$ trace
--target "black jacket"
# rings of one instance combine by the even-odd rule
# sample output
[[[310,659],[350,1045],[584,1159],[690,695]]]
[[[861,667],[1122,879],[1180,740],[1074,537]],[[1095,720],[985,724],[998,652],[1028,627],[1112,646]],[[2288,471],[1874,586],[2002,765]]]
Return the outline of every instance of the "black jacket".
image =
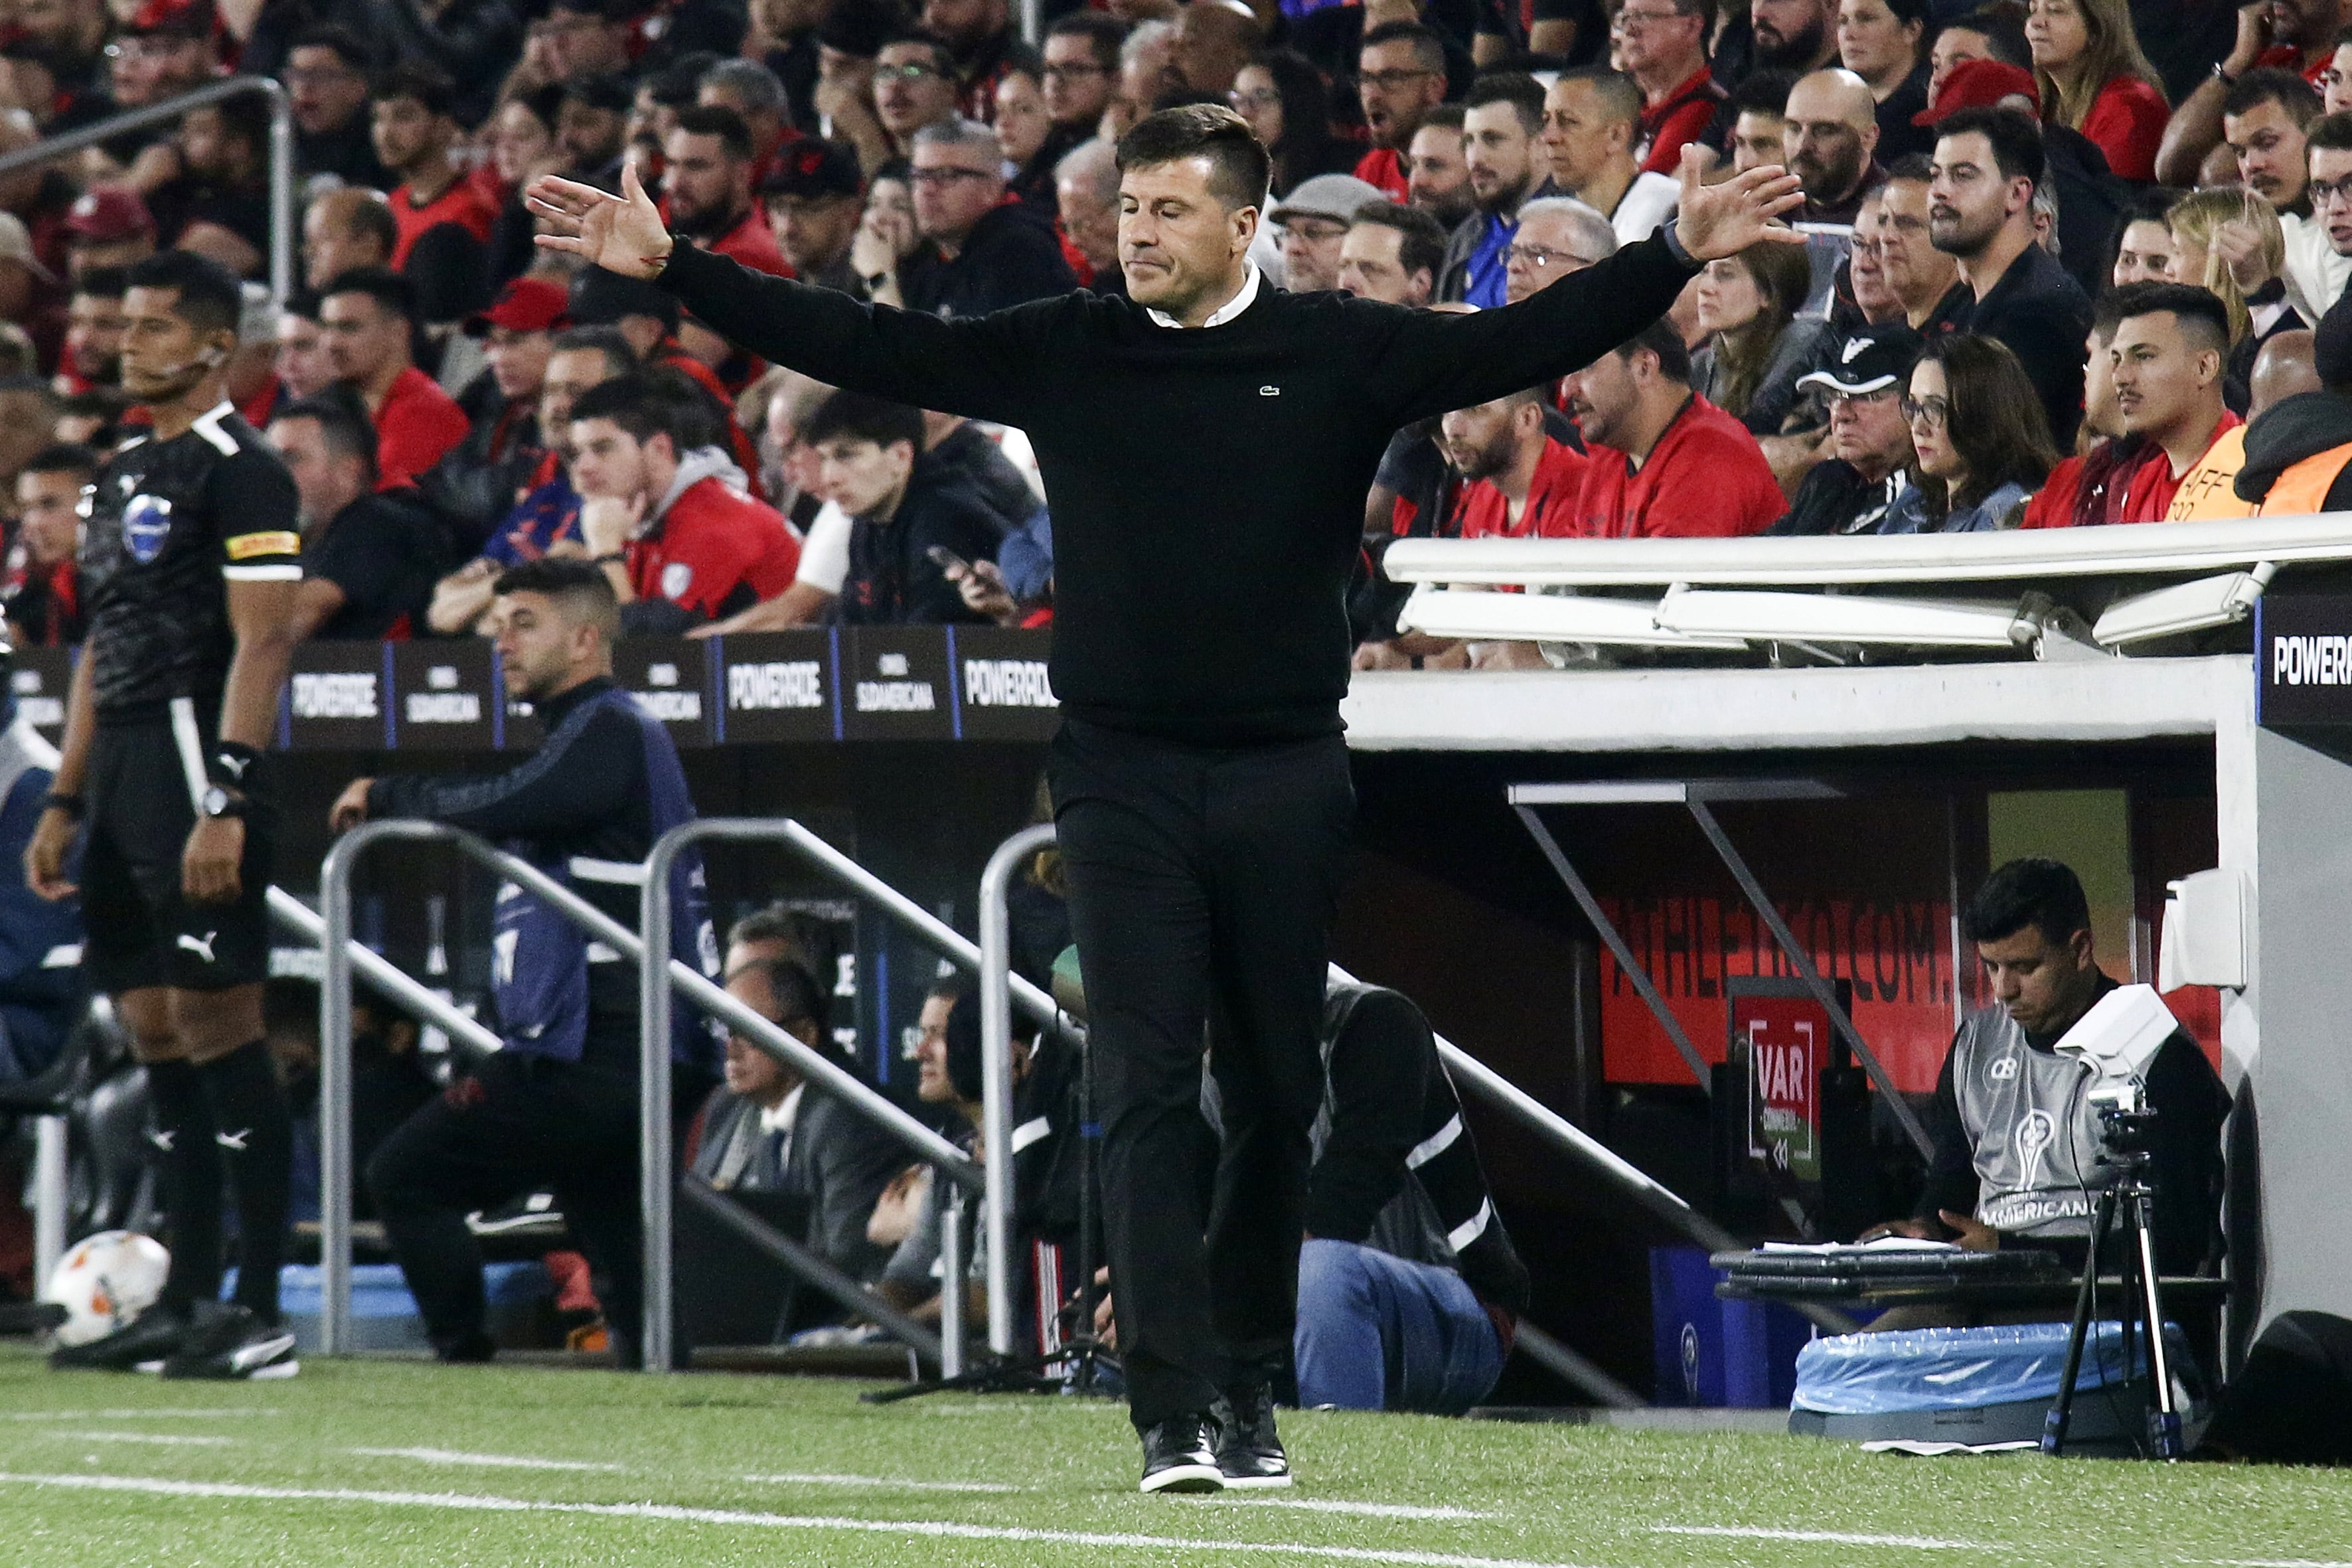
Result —
[[[1904,488],[1899,472],[1876,481],[1865,480],[1848,462],[1832,458],[1815,466],[1801,482],[1787,513],[1766,531],[1770,535],[1874,534]]]
[[[2062,451],[2070,449],[2082,416],[2086,339],[2092,318],[2091,300],[2073,277],[2039,246],[2029,245],[1969,314],[1966,330],[2002,342],[2018,357],[2042,401],[2055,447]]]
[[[834,1265],[863,1282],[877,1279],[890,1252],[866,1240],[866,1225],[884,1189],[910,1158],[893,1137],[823,1089],[805,1086],[786,1158],[778,1163],[774,1140],[758,1125],[760,1105],[722,1087],[713,1092],[706,1106],[694,1172],[723,1188],[793,1194],[810,1200],[806,1244]],[[754,1152],[740,1171],[729,1171],[738,1134],[752,1141]]]
[[[970,317],[1067,292],[1078,287],[1048,219],[1034,207],[1014,200],[983,214],[952,260],[944,258],[933,243],[922,243],[901,267],[901,288],[907,308],[950,318]]]
[[[2243,500],[2258,502],[2263,500],[2284,469],[2304,459],[2352,441],[2352,395],[2328,390],[2294,395],[2274,405],[2247,426],[2244,440],[2245,460],[2234,481],[2234,491]],[[2330,511],[2352,507],[2352,464],[2331,486],[2326,503]]]
[[[966,607],[956,586],[927,552],[938,547],[967,562],[994,558],[1009,523],[964,468],[927,453],[918,459],[900,503],[888,521],[855,519],[849,542],[849,567],[834,610],[839,625],[872,625],[970,623],[982,619]]]

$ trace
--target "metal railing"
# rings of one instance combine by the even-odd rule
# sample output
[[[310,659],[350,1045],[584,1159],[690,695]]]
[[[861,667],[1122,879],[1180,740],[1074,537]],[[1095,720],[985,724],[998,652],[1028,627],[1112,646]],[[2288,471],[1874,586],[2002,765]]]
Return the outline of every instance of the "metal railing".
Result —
[[[239,76],[210,83],[158,103],[123,111],[0,156],[0,175],[53,162],[125,133],[175,120],[190,110],[244,95],[259,93],[269,100],[270,130],[268,154],[269,179],[268,259],[272,306],[281,308],[294,289],[294,130],[288,94],[277,80],[257,76]]]
[[[351,1138],[351,985],[355,963],[352,938],[352,874],[373,846],[389,840],[453,844],[469,859],[527,889],[595,939],[643,965],[647,946],[640,938],[538,868],[459,829],[426,821],[393,819],[365,825],[346,835],[331,850],[322,868],[324,964],[320,1053],[321,1354],[341,1354],[350,1343],[351,1206],[353,1175]],[[820,1081],[959,1184],[978,1184],[979,1171],[961,1152],[894,1104],[744,1005],[689,966],[672,960],[658,987],[665,996],[673,986],[755,1046]],[[661,1217],[668,1219],[669,1039],[667,1029],[657,1039],[657,1069],[642,1073],[641,1091],[663,1105],[659,1166],[646,1151],[644,1166],[660,1173]],[[656,1295],[648,1279],[648,1317],[656,1300],[666,1324],[669,1309],[667,1288]],[[659,1356],[646,1354],[648,1368],[667,1369],[668,1344]]]
[[[680,853],[707,840],[781,845],[836,884],[871,901],[938,953],[982,975],[985,1029],[987,983],[983,949],[793,818],[707,818],[683,824],[664,836],[648,853],[641,898],[641,1036],[646,1054],[641,1201],[645,1216],[646,1366],[666,1369],[675,1334],[671,1303],[673,1215],[670,1186],[660,1175],[670,1163],[667,1073],[652,1070],[657,1050],[666,1064],[674,1012],[672,989],[730,1023],[758,1016],[688,966],[668,960],[672,987],[656,983],[673,935],[669,875]],[[1011,1352],[1011,1084],[999,1053],[983,1050],[986,1172],[826,1056],[767,1025],[789,1049],[772,1053],[898,1136],[956,1183],[956,1188],[982,1190],[987,1218],[990,1344],[999,1355]],[[1024,979],[1012,994],[1042,1024],[1072,1032],[1046,994]],[[942,1370],[950,1376],[961,1370],[961,1314],[943,1314]],[[945,1306],[960,1285],[960,1268],[949,1268],[941,1300]],[[961,1250],[961,1237],[953,1224],[942,1227],[942,1240]]]
[[[983,1219],[984,1236],[992,1260],[1011,1253],[1013,1188],[1011,1048],[1013,983],[1010,963],[1009,889],[1014,871],[1024,858],[1055,841],[1055,829],[1047,823],[1022,830],[1000,844],[986,865],[981,882],[979,992],[982,1009],[984,1153],[988,1176]],[[994,1289],[992,1279],[988,1303],[990,1347],[997,1355],[1010,1354],[1013,1348],[1013,1305],[1008,1294]],[[1057,1006],[1047,1022],[1062,1020]]]

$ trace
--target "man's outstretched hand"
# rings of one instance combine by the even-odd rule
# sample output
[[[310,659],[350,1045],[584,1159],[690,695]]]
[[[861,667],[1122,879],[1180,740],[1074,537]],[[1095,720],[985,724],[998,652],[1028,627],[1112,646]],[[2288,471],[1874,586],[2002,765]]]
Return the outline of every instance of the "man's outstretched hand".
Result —
[[[1707,261],[1733,255],[1762,240],[1801,245],[1806,237],[1772,220],[1801,207],[1805,200],[1798,179],[1777,165],[1760,166],[1711,185],[1703,182],[1705,161],[1696,146],[1685,146],[1679,173],[1680,191],[1676,236],[1684,247],[1697,260]]]
[[[525,190],[526,204],[552,231],[536,236],[537,245],[579,256],[588,263],[633,279],[650,279],[662,271],[673,245],[657,208],[644,188],[632,161],[623,161],[622,193],[616,195],[549,174],[535,178]]]

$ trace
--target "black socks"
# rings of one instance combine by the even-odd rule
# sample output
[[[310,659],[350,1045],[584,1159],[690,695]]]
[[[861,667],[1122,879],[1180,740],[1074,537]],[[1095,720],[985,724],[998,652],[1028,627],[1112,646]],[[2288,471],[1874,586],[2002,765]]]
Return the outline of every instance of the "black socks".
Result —
[[[285,1258],[291,1173],[291,1121],[282,1089],[263,1041],[257,1039],[194,1070],[209,1108],[213,1143],[233,1184],[238,1211],[239,1268],[235,1300],[268,1324],[278,1320],[279,1275]],[[217,1207],[217,1166],[213,1189]],[[217,1295],[218,1277],[215,1268],[213,1292]]]
[[[154,1130],[148,1135],[158,1152],[159,1197],[169,1228],[170,1268],[159,1304],[184,1318],[194,1301],[217,1300],[221,1282],[221,1205],[222,1167],[209,1104],[199,1068],[184,1058],[147,1063],[146,1075]]]

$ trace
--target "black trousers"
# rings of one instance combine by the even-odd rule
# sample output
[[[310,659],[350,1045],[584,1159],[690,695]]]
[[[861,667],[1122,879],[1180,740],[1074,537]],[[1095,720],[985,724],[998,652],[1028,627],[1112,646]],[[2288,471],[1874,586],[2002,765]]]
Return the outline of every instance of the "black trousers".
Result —
[[[1318,1037],[1329,926],[1355,811],[1348,760],[1340,736],[1246,747],[1206,747],[1139,737],[1070,719],[1053,745],[1049,771],[1075,938],[1081,957],[1103,1141],[1104,1227],[1132,1418],[1139,1427],[1207,1407],[1223,1386],[1278,1363],[1291,1342],[1311,1126],[1323,1093]],[[1202,1168],[1215,1144],[1199,1109],[1204,1035],[1212,1026],[1224,1134],[1211,1185]]]
[[[572,1237],[588,1260],[615,1352],[624,1365],[638,1365],[643,1316],[643,1250],[638,1187],[639,1084],[634,1074],[510,1052],[491,1058],[419,1110],[383,1141],[368,1162],[366,1175],[380,1219],[437,1352],[460,1353],[486,1347],[482,1258],[465,1220],[468,1212],[491,1208],[542,1186],[553,1189]],[[709,1081],[704,1075],[678,1073],[673,1080],[679,1122],[691,1119]]]

